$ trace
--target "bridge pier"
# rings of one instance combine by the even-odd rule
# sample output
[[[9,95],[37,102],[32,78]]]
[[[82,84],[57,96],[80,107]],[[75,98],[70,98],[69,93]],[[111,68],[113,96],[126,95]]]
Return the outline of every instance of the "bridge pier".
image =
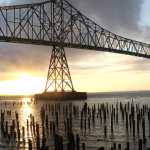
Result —
[[[72,80],[66,56],[65,52],[64,47],[60,46],[56,46],[54,45],[53,47],[51,56],[50,61],[47,78],[45,89],[45,91],[41,94],[36,94],[35,97],[37,99],[41,99],[52,100],[50,99],[65,100],[86,99],[87,97],[87,93],[85,92],[76,92],[74,89]]]

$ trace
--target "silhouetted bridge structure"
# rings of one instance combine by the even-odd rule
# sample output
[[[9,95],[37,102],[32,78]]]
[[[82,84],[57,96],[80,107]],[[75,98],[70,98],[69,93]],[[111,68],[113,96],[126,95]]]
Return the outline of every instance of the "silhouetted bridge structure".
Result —
[[[146,58],[150,58],[150,45],[148,44],[125,38],[117,35],[103,28],[87,17],[65,0],[47,0],[47,1],[39,3],[10,6],[0,7],[0,42],[8,42],[29,44],[44,45],[53,46],[52,54],[51,56],[45,91],[46,92],[50,89],[56,91],[65,91],[69,90],[74,91],[74,89],[70,74],[64,49],[65,47],[70,48],[75,48],[93,50],[110,52],[142,57]]]

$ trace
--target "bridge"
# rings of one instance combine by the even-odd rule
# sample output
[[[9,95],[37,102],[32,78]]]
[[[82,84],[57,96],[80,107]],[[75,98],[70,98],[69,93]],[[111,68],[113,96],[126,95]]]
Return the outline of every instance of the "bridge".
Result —
[[[150,45],[145,43],[123,37],[115,34],[103,28],[87,17],[78,10],[67,1],[65,0],[48,0],[43,2],[30,4],[7,6],[0,7],[0,41],[3,42],[22,43],[26,44],[45,45],[53,47],[48,70],[47,80],[45,88],[45,92],[48,92],[50,89],[54,91],[62,91],[60,92],[69,91],[75,91],[74,89],[64,48],[75,48],[92,50],[109,52],[135,56],[139,57],[150,58]]]

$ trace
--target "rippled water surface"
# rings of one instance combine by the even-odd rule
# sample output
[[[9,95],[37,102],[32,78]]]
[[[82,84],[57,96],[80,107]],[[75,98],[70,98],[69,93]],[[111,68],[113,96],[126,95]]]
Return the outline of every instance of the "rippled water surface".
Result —
[[[32,142],[32,149],[37,149],[37,123],[39,126],[39,131],[40,145],[42,148],[42,139],[46,139],[45,144],[48,149],[54,149],[55,144],[54,139],[54,133],[59,135],[63,137],[63,143],[64,149],[67,149],[67,145],[69,140],[67,136],[68,132],[68,128],[73,134],[76,142],[76,135],[78,134],[80,138],[80,148],[84,142],[85,144],[85,148],[89,150],[96,150],[100,147],[104,146],[106,150],[108,150],[115,145],[121,144],[123,150],[129,141],[130,149],[138,150],[138,145],[139,139],[143,139],[143,128],[142,123],[143,117],[145,122],[145,136],[146,140],[145,144],[142,144],[144,150],[145,149],[150,146],[150,141],[149,137],[150,131],[148,116],[150,115],[149,111],[150,103],[150,97],[116,97],[103,98],[97,95],[98,96],[90,96],[87,101],[68,101],[64,102],[54,101],[36,101],[31,98],[22,98],[15,100],[1,100],[0,103],[1,116],[0,133],[0,149],[29,149],[29,138]],[[134,135],[132,120],[130,126],[131,112],[131,106],[134,106],[135,133]],[[137,131],[137,117],[138,111],[141,112],[141,119],[139,123],[139,134]],[[111,120],[113,117],[113,133],[111,127]],[[53,122],[55,125],[55,131],[51,129]],[[127,130],[126,116],[128,116],[128,128]],[[123,113],[120,107],[120,101],[122,106],[124,111]],[[104,120],[104,113],[106,109],[106,120]],[[67,127],[69,121],[71,122],[69,127]],[[13,125],[13,119],[14,120],[15,128]],[[106,127],[107,133],[104,132]],[[14,127],[13,131],[10,129]],[[23,128],[24,126],[24,134],[23,132]],[[85,102],[87,104],[85,107]]]

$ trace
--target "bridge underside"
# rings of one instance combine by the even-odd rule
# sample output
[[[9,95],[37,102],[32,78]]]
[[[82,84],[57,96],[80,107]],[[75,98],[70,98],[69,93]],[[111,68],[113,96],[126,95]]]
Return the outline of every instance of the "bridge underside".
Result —
[[[150,59],[150,55],[149,55],[145,53],[138,53],[134,51],[124,51],[121,49],[114,49],[107,47],[99,47],[91,45],[83,45],[76,43],[63,43],[50,41],[38,40],[22,39],[17,38],[3,37],[0,36],[0,42],[18,43],[23,44],[41,45],[46,46],[54,46],[52,45],[62,46],[68,48],[82,49],[96,51],[108,52],[127,55],[133,56],[146,58],[149,59]]]

